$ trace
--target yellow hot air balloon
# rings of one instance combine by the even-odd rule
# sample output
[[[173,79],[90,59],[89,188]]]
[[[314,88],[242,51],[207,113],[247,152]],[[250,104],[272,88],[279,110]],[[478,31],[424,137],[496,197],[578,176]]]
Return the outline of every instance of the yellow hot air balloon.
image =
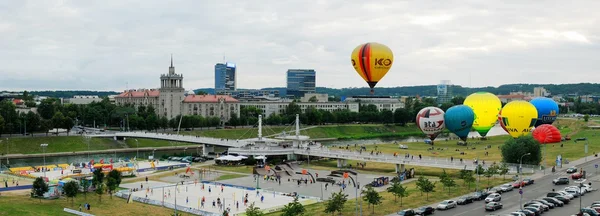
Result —
[[[351,55],[351,62],[354,68],[358,73],[368,84],[371,89],[371,94],[375,93],[373,89],[378,82],[383,78],[390,69],[392,65],[394,60],[392,51],[386,46],[382,44],[370,42],[370,43],[361,44],[354,49]]]
[[[512,101],[505,105],[500,112],[498,118],[504,130],[508,132],[512,137],[516,138],[527,134],[531,132],[532,127],[534,127],[537,120],[538,115],[537,110],[534,105],[526,101]]]
[[[498,114],[502,106],[501,102],[498,97],[493,94],[486,92],[478,92],[470,95],[464,100],[463,104],[470,107],[473,111],[475,115],[475,119],[473,123],[473,128],[484,138],[489,131],[496,124]]]

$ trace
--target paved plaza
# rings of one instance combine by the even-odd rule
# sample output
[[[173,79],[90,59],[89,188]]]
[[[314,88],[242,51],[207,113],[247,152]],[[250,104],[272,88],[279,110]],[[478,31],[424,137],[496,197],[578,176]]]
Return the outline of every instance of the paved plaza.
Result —
[[[133,189],[132,188],[140,189],[136,192],[133,192],[133,197],[141,198],[143,202],[149,203],[152,201],[157,204],[169,207],[176,204],[180,210],[185,210],[203,214],[203,212],[208,213],[221,214],[223,210],[229,208],[231,213],[234,215],[245,212],[246,208],[243,201],[246,194],[248,198],[248,206],[253,203],[260,208],[267,211],[274,211],[279,209],[288,203],[293,201],[293,197],[284,195],[276,192],[251,188],[239,187],[210,183],[201,183],[190,181],[176,187],[172,184],[153,181],[141,182],[120,185],[121,187]],[[315,200],[301,199],[299,201],[305,204],[317,202]],[[223,205],[220,208],[216,203],[218,198]],[[200,203],[203,197],[205,200],[204,206]],[[263,201],[260,200],[264,197]]]
[[[336,185],[328,184],[327,190],[325,187],[325,183],[321,182],[313,183],[308,182],[307,184],[301,183],[299,186],[296,180],[301,178],[306,179],[310,176],[294,174],[293,176],[281,178],[281,184],[273,180],[267,181],[264,180],[263,176],[259,177],[259,187],[286,193],[293,193],[295,192],[302,196],[308,196],[321,198],[325,200],[329,199],[331,193],[337,192],[343,187]],[[336,177],[332,178],[337,182],[343,182],[348,185],[343,192],[349,195],[349,198],[355,198],[357,192],[359,193],[363,186],[372,182],[374,178],[381,177],[381,175],[374,175],[357,173],[359,174],[356,176],[351,176],[359,183],[360,187],[358,191],[355,190],[350,180]],[[247,187],[256,187],[257,185],[254,175],[244,177],[220,181],[217,182],[228,184],[234,184]],[[332,172],[331,171],[319,170],[313,170],[309,169],[308,171],[314,175],[319,173],[319,177],[325,177]],[[374,188],[378,191],[383,191],[387,186]],[[387,176],[391,182],[392,176]]]

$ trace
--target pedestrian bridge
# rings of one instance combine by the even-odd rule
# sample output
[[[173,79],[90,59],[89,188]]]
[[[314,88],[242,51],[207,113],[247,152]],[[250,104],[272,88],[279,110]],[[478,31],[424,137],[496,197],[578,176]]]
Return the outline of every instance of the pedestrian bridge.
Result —
[[[137,138],[155,139],[171,141],[180,142],[194,143],[199,144],[204,144],[220,146],[231,147],[235,147],[235,148],[244,146],[250,143],[250,141],[240,140],[233,140],[217,138],[195,136],[187,135],[183,135],[163,133],[139,132],[118,132],[113,134],[96,134],[86,135],[89,137],[107,137],[109,138],[114,137]]]
[[[365,152],[337,150],[331,150],[327,147],[305,148],[301,149],[295,148],[256,147],[255,147],[245,148],[230,148],[227,152],[243,155],[263,155],[267,156],[272,155],[303,155],[317,157],[331,158],[338,159],[338,167],[342,167],[344,165],[346,160],[387,163],[396,165],[397,171],[402,171],[405,165],[442,168],[447,169],[460,169],[475,170],[476,165],[473,160],[463,160],[439,157],[426,157],[424,156],[419,159],[418,155],[406,158],[403,154],[396,156],[389,154],[380,154],[378,155]],[[536,167],[523,166],[523,173],[535,173]],[[508,164],[511,173],[516,173],[518,165]],[[482,167],[487,168],[490,163],[487,163]]]

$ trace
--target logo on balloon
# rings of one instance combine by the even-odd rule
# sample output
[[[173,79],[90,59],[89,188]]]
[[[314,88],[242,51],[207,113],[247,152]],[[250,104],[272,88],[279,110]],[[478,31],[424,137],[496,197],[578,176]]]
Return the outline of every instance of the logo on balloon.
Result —
[[[380,58],[382,59],[375,59],[375,66],[382,66],[389,67],[392,63],[391,59],[386,59]]]
[[[423,129],[426,130],[437,130],[443,125],[444,121],[442,120],[436,122],[428,121],[423,122]]]
[[[542,121],[545,122],[554,122],[556,119],[556,112],[557,111],[554,110],[550,111],[549,115],[542,115]]]

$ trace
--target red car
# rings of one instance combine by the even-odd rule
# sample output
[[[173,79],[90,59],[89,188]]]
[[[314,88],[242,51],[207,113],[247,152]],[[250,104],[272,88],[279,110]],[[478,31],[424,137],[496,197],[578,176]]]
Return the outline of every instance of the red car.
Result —
[[[583,177],[582,173],[575,173],[571,175],[571,177],[574,181],[575,180],[579,179]]]
[[[512,184],[513,188],[517,188],[524,187],[526,185],[525,182],[520,182],[520,184],[519,184],[518,180],[517,182],[515,182]]]

